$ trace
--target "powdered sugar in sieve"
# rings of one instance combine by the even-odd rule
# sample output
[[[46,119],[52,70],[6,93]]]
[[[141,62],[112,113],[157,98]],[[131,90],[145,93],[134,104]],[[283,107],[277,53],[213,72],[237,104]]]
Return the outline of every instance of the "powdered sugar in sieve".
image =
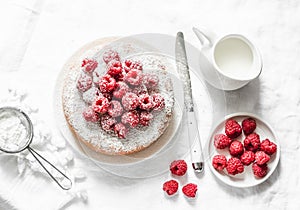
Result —
[[[12,153],[21,151],[27,147],[31,140],[31,132],[32,128],[30,128],[30,124],[28,122],[27,118],[23,115],[17,110],[11,109],[1,109],[0,112],[0,149],[1,149],[6,152],[10,152]]]
[[[71,189],[72,183],[70,179],[62,172],[37,152],[29,146],[33,138],[33,127],[32,123],[30,119],[22,110],[12,107],[2,107],[0,110],[0,150],[7,153],[17,153],[27,149],[41,165],[49,175],[62,189],[67,190]]]

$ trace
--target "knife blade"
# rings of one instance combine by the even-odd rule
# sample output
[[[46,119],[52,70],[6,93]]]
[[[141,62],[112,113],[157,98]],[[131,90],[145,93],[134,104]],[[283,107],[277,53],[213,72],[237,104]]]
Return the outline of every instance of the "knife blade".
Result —
[[[195,172],[202,172],[204,169],[204,161],[202,149],[200,136],[197,122],[194,110],[194,106],[192,93],[192,89],[190,77],[189,68],[186,50],[185,45],[184,36],[182,32],[178,32],[177,34],[175,46],[175,54],[177,70],[179,76],[183,83],[185,111],[187,115],[188,125],[188,136],[191,149],[191,154],[192,166]]]

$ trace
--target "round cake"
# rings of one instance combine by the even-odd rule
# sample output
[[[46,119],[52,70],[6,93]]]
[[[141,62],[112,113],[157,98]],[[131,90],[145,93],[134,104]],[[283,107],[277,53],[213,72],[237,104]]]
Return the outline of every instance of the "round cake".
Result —
[[[70,129],[79,142],[83,143],[94,151],[110,155],[122,155],[135,153],[148,147],[162,135],[171,121],[174,104],[174,97],[172,80],[168,71],[171,66],[162,57],[150,53],[146,53],[148,49],[140,43],[134,42],[128,42],[116,41],[106,46],[97,46],[83,53],[79,59],[73,63],[65,76],[62,95],[63,109],[65,117]]]

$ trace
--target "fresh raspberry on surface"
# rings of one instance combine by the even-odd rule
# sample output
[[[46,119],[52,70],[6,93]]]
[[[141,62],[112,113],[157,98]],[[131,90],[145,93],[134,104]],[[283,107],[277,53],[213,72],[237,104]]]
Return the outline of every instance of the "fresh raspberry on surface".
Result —
[[[129,88],[127,84],[121,81],[118,81],[115,86],[115,89],[113,93],[113,96],[119,99],[121,99],[129,90]]]
[[[123,71],[122,67],[122,63],[119,61],[114,61],[110,62],[108,66],[108,70],[107,73],[113,77],[119,76],[122,72]]]
[[[244,171],[244,167],[240,159],[234,157],[230,158],[227,162],[226,171],[227,169],[228,174],[235,175],[243,172]]]
[[[114,126],[117,122],[116,119],[107,114],[105,114],[101,116],[100,122],[101,128],[105,131],[109,131],[113,130]]]
[[[136,69],[129,71],[125,76],[124,80],[131,85],[136,86],[140,85],[142,82],[142,74],[140,70],[134,70]]]
[[[225,126],[225,132],[228,137],[232,139],[236,138],[241,135],[242,131],[242,128],[241,127],[236,120],[230,119],[226,121]]]
[[[129,111],[124,113],[122,116],[121,120],[124,125],[128,125],[133,128],[134,127],[136,127],[139,123],[139,115],[137,111],[135,110],[131,111]]]
[[[172,195],[176,193],[178,190],[178,182],[175,180],[170,180],[166,182],[163,185],[163,191],[165,191],[168,195]]]
[[[268,168],[267,164],[259,165],[257,163],[253,163],[252,166],[252,170],[254,175],[258,178],[262,178],[266,176],[268,172]]]
[[[183,160],[177,160],[173,161],[170,165],[170,169],[171,173],[178,176],[182,176],[186,173],[187,169],[187,163]]]
[[[121,123],[119,123],[114,126],[114,131],[116,135],[120,138],[125,139],[128,131],[126,127],[126,126]]]
[[[102,93],[106,93],[110,92],[114,90],[116,84],[116,80],[112,77],[109,75],[107,74],[103,76],[99,79],[99,88]]]
[[[81,66],[86,73],[91,73],[97,68],[98,64],[99,63],[95,60],[86,58],[86,59],[83,60]]]
[[[215,169],[219,171],[222,171],[227,165],[227,160],[225,156],[223,155],[215,155],[212,160],[212,164]]]
[[[251,133],[253,134],[249,134],[244,140],[244,146],[246,150],[256,152],[258,150],[259,150],[261,142],[260,144],[260,138],[258,134],[256,133]]]
[[[142,64],[140,63],[142,62],[137,61],[133,61],[129,59],[127,59],[126,61],[125,59],[124,65],[124,69],[126,73],[134,69],[138,70],[142,70],[143,68]]]
[[[186,196],[190,198],[194,198],[196,195],[197,189],[197,185],[192,183],[190,183],[186,184],[184,187],[183,185],[182,191],[184,194]]]
[[[236,140],[234,141],[230,144],[229,151],[231,155],[236,157],[242,155],[244,151],[244,147],[242,143]]]
[[[255,160],[258,165],[262,165],[267,163],[268,161],[269,163],[270,158],[271,157],[264,152],[262,151],[257,151],[255,154]]]
[[[153,108],[153,100],[152,96],[151,96],[148,94],[143,94],[139,96],[139,106],[142,110],[146,110],[148,111]]]
[[[247,118],[243,120],[242,123],[242,128],[245,135],[249,135],[249,134],[253,133],[256,128],[256,121],[252,118]]]
[[[139,98],[136,94],[132,93],[128,92],[130,93],[127,93],[123,96],[122,101],[123,108],[126,110],[132,110],[136,109],[139,105]]]
[[[246,151],[241,155],[240,159],[243,164],[247,166],[250,165],[253,161],[254,163],[255,158],[255,154],[251,151]]]
[[[94,111],[92,107],[88,107],[84,109],[83,113],[82,113],[85,120],[89,122],[98,122],[99,120],[100,119],[98,114]]]
[[[225,135],[223,134],[218,134],[214,136],[214,144],[217,149],[223,149],[229,146],[231,142],[231,139]]]
[[[92,86],[93,80],[92,82],[92,77],[83,73],[81,74],[80,75],[77,81],[77,88],[80,92],[84,92],[90,89]]]
[[[113,117],[117,117],[121,116],[123,112],[123,108],[120,102],[115,100],[112,100],[111,103],[110,107],[108,109],[108,114]]]
[[[262,141],[260,147],[261,151],[264,151],[266,154],[271,155],[275,153],[276,153],[277,149],[277,145],[269,140],[270,139],[266,139]]]
[[[164,97],[160,94],[157,93],[152,95],[153,101],[153,110],[158,111],[162,111],[160,110],[164,109],[165,105],[165,101]]]
[[[111,61],[116,60],[116,61],[120,61],[120,59],[119,55],[116,51],[112,50],[107,50],[109,51],[104,52],[103,57],[104,62],[107,64]]]
[[[159,80],[158,76],[154,74],[147,73],[143,75],[143,82],[147,88],[155,88],[158,84]]]
[[[143,110],[140,114],[140,124],[144,126],[149,126],[150,122],[153,118],[153,116],[150,112],[144,111]]]
[[[108,99],[102,96],[97,96],[95,100],[92,105],[93,110],[98,113],[103,114],[107,112],[110,105],[110,103]]]

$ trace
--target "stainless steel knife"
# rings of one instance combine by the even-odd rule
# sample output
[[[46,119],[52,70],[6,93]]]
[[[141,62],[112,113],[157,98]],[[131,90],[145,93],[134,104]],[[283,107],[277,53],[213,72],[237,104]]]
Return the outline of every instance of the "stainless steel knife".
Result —
[[[182,32],[178,32],[177,34],[175,48],[175,53],[177,69],[179,76],[183,83],[184,93],[184,98],[185,110],[187,115],[188,125],[188,133],[191,150],[192,165],[195,172],[202,172],[204,169],[204,161],[202,149],[200,136],[199,132],[196,118],[194,110],[194,106],[192,94],[192,89],[189,71],[189,69],[186,51],[184,37]]]

